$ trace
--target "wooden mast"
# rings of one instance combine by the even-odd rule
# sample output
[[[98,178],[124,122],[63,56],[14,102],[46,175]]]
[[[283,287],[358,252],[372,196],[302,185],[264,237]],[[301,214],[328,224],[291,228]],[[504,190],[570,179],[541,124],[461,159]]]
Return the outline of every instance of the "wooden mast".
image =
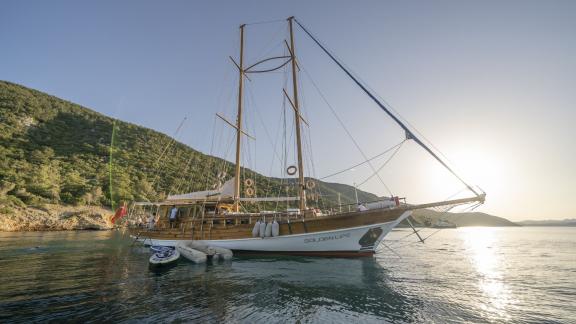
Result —
[[[241,147],[242,125],[242,115],[243,93],[243,82],[244,72],[243,68],[244,54],[244,30],[245,24],[240,26],[240,50],[239,67],[238,65],[239,73],[238,107],[236,125],[237,134],[236,139],[235,179],[234,194],[234,203],[233,208],[235,212],[239,212],[240,186],[240,171],[241,163],[240,159],[241,155]]]
[[[293,22],[294,16],[288,18],[290,35],[290,50],[292,71],[293,95],[293,100],[295,115],[296,138],[298,162],[299,183],[298,181],[299,189],[299,208],[302,213],[306,208],[306,196],[303,165],[300,121],[301,117],[299,109],[298,91],[297,82],[297,75],[296,71],[297,65],[295,52],[293,28]]]

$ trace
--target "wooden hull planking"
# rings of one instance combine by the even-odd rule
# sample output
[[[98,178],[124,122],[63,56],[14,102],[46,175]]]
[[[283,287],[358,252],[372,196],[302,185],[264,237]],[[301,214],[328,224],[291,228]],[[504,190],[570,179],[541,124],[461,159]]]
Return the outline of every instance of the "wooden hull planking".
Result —
[[[286,222],[280,223],[280,235],[275,237],[252,237],[252,228],[255,224],[244,224],[211,230],[212,239],[201,239],[201,233],[195,233],[193,240],[191,233],[168,233],[161,231],[151,231],[137,232],[133,230],[131,234],[144,244],[174,246],[183,241],[195,241],[202,244],[230,249],[237,253],[248,254],[299,255],[320,256],[355,257],[372,255],[383,238],[401,221],[410,216],[412,211],[398,208],[397,209],[375,210],[312,218],[297,222],[291,222],[289,228]]]

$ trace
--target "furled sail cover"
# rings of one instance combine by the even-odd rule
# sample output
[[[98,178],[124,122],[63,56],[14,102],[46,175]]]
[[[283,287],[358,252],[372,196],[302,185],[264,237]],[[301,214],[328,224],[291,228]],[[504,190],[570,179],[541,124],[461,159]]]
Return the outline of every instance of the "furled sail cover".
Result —
[[[233,198],[234,190],[234,177],[224,183],[219,189],[213,190],[202,191],[187,193],[186,194],[172,195],[168,196],[167,200],[217,200],[229,198]]]

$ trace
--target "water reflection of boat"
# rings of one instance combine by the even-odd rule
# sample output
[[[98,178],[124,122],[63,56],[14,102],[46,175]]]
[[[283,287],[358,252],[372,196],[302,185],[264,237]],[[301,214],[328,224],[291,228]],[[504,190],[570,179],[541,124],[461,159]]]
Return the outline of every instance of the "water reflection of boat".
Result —
[[[267,257],[251,256],[236,258],[234,263],[228,265],[229,269],[218,267],[201,268],[209,270],[196,271],[190,267],[194,275],[179,288],[190,292],[190,300],[207,300],[206,307],[213,313],[219,313],[219,321],[237,321],[240,317],[242,322],[275,322],[287,316],[295,321],[320,322],[341,321],[346,314],[362,314],[363,322],[402,321],[417,321],[422,303],[417,297],[403,294],[388,275],[388,271],[372,258],[349,259],[335,258],[326,258],[322,259],[290,256]]]
[[[365,256],[373,254],[381,241],[392,229],[418,209],[483,202],[486,196],[462,181],[432,149],[420,139],[418,134],[412,130],[356,78],[303,26],[293,17],[288,18],[289,40],[285,42],[285,54],[264,59],[250,65],[244,63],[244,32],[246,25],[240,25],[240,57],[237,63],[233,60],[238,70],[238,107],[235,124],[221,116],[217,115],[235,130],[236,138],[234,176],[227,180],[226,168],[221,169],[211,190],[198,191],[169,196],[166,201],[153,204],[148,203],[134,206],[149,206],[160,217],[154,228],[135,227],[131,229],[131,236],[154,245],[176,246],[181,241],[198,241],[203,244],[232,250],[236,252],[254,253],[293,254],[312,256]],[[321,193],[314,179],[305,177],[301,122],[307,124],[300,112],[298,92],[298,71],[293,28],[294,23],[300,27],[355,83],[380,108],[403,130],[401,142],[396,147],[407,141],[413,141],[451,172],[473,193],[472,197],[414,205],[402,204],[397,196],[374,202],[361,202],[350,209],[350,205],[326,206],[317,201]],[[293,185],[291,196],[286,192],[286,197],[276,193],[263,193],[264,197],[256,197],[255,179],[248,178],[241,169],[241,144],[244,136],[251,138],[246,132],[242,123],[244,79],[250,74],[276,71],[285,67],[286,80],[292,79],[291,95],[284,89],[283,103],[288,102],[293,110],[296,163],[285,168],[286,175],[298,177],[290,180]],[[265,207],[274,206],[272,211],[253,205],[260,203]],[[277,67],[266,66],[272,62],[279,62]],[[289,208],[291,202],[297,204],[297,209]],[[371,162],[365,155],[362,164]],[[373,167],[374,175],[379,175]],[[284,132],[287,139],[290,133]],[[211,177],[206,176],[206,183]]]

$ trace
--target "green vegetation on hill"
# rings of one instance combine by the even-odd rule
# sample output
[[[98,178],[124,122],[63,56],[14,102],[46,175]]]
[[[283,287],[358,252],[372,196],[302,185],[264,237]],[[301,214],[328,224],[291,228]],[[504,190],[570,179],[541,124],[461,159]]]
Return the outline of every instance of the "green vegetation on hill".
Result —
[[[153,201],[163,199],[167,194],[190,190],[205,190],[217,181],[216,175],[223,164],[221,159],[203,154],[163,134],[150,129],[110,118],[86,108],[41,92],[8,82],[0,81],[0,209],[0,213],[9,211],[11,206],[39,206],[46,203],[115,206],[119,201],[144,200]],[[318,182],[320,191],[325,196],[323,204],[330,205],[335,203],[337,191],[341,193],[342,203],[352,203],[354,199],[354,188],[346,185]],[[264,196],[264,191],[285,190],[279,179],[265,177],[249,170],[244,170],[243,175],[255,179],[257,195]],[[360,200],[374,200],[377,196],[358,190]],[[226,163],[228,178],[232,173],[232,164]]]

